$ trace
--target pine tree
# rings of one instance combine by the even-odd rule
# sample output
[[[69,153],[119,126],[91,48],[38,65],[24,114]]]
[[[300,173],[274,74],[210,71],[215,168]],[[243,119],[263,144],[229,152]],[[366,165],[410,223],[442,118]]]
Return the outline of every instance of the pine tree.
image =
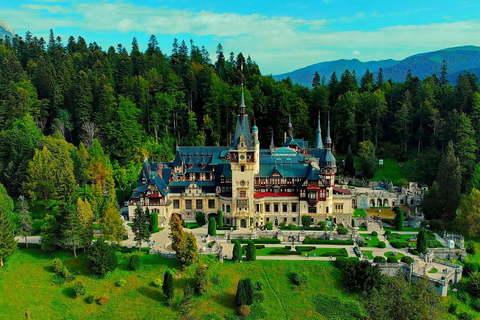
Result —
[[[436,180],[436,184],[435,188],[432,187],[426,195],[425,202],[423,208],[428,219],[442,219],[446,221],[453,221],[460,203],[461,178],[460,164],[458,159],[455,154],[453,143],[450,141],[441,160]]]
[[[208,230],[208,234],[214,236],[216,235],[216,219],[213,217],[212,216],[209,220]]]
[[[17,204],[18,206],[18,228],[17,232],[24,237],[26,246],[27,249],[28,247],[28,240],[27,235],[31,234],[32,228],[32,221],[29,209],[29,207],[28,203],[23,196],[20,196]]]
[[[140,251],[142,242],[148,242],[150,239],[149,224],[150,226],[150,218],[142,208],[139,201],[135,210],[132,227],[132,230],[134,234],[134,239],[137,244],[139,252]]]
[[[167,270],[164,275],[164,279],[162,288],[163,292],[167,299],[167,301],[172,301],[174,297],[174,288],[173,277],[171,273]]]
[[[0,184],[0,269],[4,264],[4,259],[11,255],[15,251],[17,247],[17,242],[14,237],[14,224],[12,220],[12,215],[13,203],[2,184]]]
[[[474,187],[469,194],[463,196],[461,203],[458,218],[458,224],[461,228],[462,232],[471,237],[474,237],[480,234],[480,191]]]
[[[245,280],[244,279],[240,279],[238,283],[235,298],[236,305],[239,307],[247,304],[247,295],[245,291],[245,287],[244,284]]]
[[[371,141],[367,140],[359,143],[360,147],[358,153],[361,159],[361,166],[363,175],[367,178],[373,177],[378,161],[375,155],[375,147]]]
[[[26,187],[32,197],[35,198],[42,199],[46,208],[48,199],[52,199],[55,193],[55,183],[53,174],[54,172],[52,154],[45,146],[40,150],[35,150],[35,154],[32,160],[29,164],[27,172],[28,176],[28,181]]]
[[[312,86],[313,88],[317,88],[321,86],[320,80],[320,76],[318,72],[319,71],[315,71],[314,76],[312,82]]]

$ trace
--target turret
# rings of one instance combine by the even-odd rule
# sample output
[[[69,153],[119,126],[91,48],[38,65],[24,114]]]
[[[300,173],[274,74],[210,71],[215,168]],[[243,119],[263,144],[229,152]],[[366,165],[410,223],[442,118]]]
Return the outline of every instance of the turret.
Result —
[[[330,150],[332,146],[332,141],[330,135],[330,114],[328,117],[327,134],[325,142],[325,149],[329,149]]]
[[[291,118],[289,114],[289,121],[287,127],[288,136],[292,137],[293,139],[293,127],[291,122]]]
[[[318,121],[316,133],[316,138],[314,148],[323,149],[324,147],[322,139],[321,131],[320,120],[320,111],[318,114]]]

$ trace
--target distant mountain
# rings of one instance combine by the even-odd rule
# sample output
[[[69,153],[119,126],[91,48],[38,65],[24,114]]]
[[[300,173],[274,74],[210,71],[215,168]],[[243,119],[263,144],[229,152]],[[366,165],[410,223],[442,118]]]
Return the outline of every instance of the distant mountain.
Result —
[[[0,20],[0,38],[4,38],[7,34],[9,37],[13,37],[15,35],[15,31],[8,25],[8,23],[1,19]]]
[[[480,76],[480,47],[472,46],[463,46],[440,50],[433,52],[423,53],[411,56],[401,61],[389,60],[362,62],[356,59],[350,60],[339,60],[319,63],[287,73],[273,76],[277,81],[289,77],[294,82],[307,86],[311,86],[312,81],[315,71],[316,71],[328,81],[334,70],[337,74],[338,78],[347,69],[351,71],[355,70],[359,81],[368,68],[376,76],[380,67],[382,67],[385,80],[391,79],[396,82],[401,82],[405,80],[406,74],[410,68],[412,74],[422,79],[435,73],[439,74],[443,59],[447,60],[448,81],[454,83],[458,75],[464,71],[467,70]]]

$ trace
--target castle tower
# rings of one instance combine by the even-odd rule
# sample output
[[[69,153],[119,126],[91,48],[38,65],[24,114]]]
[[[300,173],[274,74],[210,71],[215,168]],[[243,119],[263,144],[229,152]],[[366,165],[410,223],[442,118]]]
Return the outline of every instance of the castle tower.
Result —
[[[333,188],[335,184],[336,160],[331,150],[332,146],[332,141],[330,135],[330,116],[328,116],[327,134],[325,142],[324,152],[320,160],[320,165],[322,172],[325,176],[325,182],[327,190],[326,205],[328,214],[331,215],[333,212]]]
[[[289,121],[287,127],[288,136],[292,137],[293,139],[293,127],[291,122],[291,118],[289,114]]]
[[[230,150],[230,160],[232,175],[232,216],[234,220],[234,224],[239,228],[246,228],[250,227],[250,218],[253,218],[254,210],[254,180],[255,174],[259,172],[259,150],[258,129],[255,125],[251,133],[244,99],[243,84],[242,87],[242,92],[233,144]]]

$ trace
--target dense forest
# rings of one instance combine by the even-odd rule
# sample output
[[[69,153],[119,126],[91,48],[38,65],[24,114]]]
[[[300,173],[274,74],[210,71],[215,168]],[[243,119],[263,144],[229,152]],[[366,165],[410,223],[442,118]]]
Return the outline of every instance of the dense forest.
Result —
[[[431,185],[436,178],[441,156],[449,141],[453,142],[460,166],[463,190],[467,187],[479,155],[480,131],[480,99],[478,77],[467,72],[459,75],[456,84],[448,83],[446,62],[438,73],[421,80],[408,72],[402,84],[383,78],[381,69],[376,79],[369,70],[361,77],[347,70],[338,77],[334,72],[328,81],[312,74],[312,88],[294,84],[288,79],[277,82],[270,76],[262,76],[259,66],[248,56],[232,53],[226,55],[221,44],[217,46],[215,62],[204,47],[175,39],[169,55],[162,51],[155,36],[151,35],[146,51],[142,53],[135,37],[129,49],[120,44],[105,51],[94,42],[88,44],[83,37],[69,37],[65,43],[51,31],[48,42],[29,33],[23,37],[5,38],[0,43],[0,181],[13,198],[25,193],[39,198],[38,191],[46,193],[61,186],[67,194],[72,193],[75,185],[98,184],[115,186],[128,196],[128,185],[135,182],[138,165],[145,157],[156,160],[169,160],[173,157],[175,145],[228,145],[228,138],[234,129],[242,82],[245,87],[247,111],[258,127],[262,148],[267,146],[273,133],[276,145],[281,144],[290,114],[295,136],[313,142],[318,112],[322,114],[322,127],[326,130],[327,113],[331,114],[332,130],[335,152],[344,155],[349,147],[356,153],[361,141],[372,140],[377,157],[404,160],[415,158],[422,168],[419,181]],[[73,171],[71,175],[60,174],[52,180],[53,186],[40,186],[30,179],[48,152],[56,154],[53,169],[60,171],[71,165]],[[108,169],[108,179],[94,171],[103,165]],[[45,200],[53,197],[43,194]]]

